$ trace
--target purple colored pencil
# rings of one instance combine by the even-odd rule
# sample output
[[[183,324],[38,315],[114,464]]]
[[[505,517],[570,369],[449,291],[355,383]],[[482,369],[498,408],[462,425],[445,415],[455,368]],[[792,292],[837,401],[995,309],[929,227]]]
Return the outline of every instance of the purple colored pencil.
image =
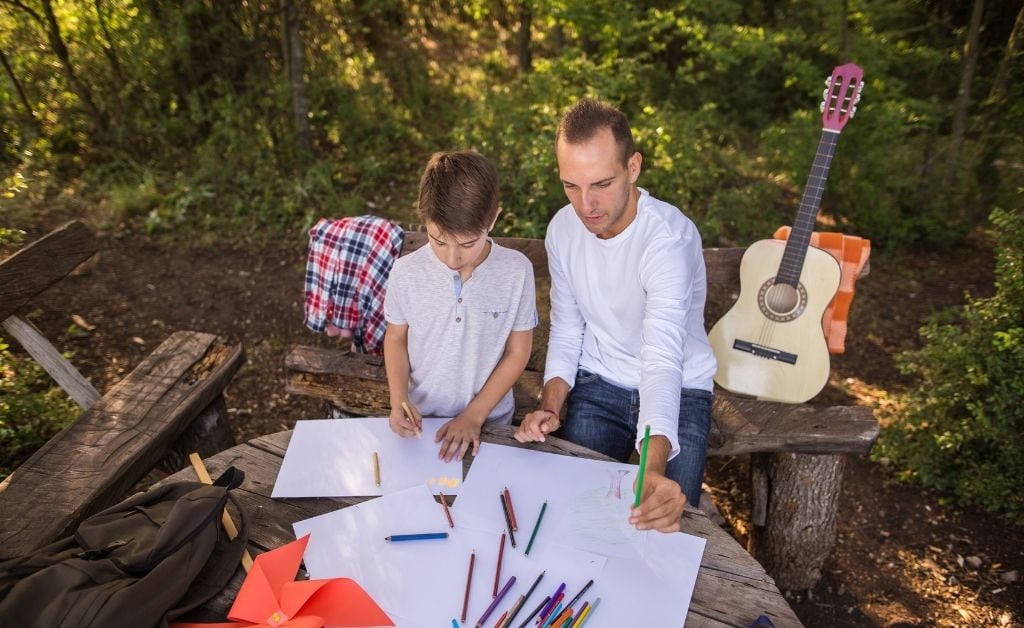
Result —
[[[566,586],[564,582],[562,582],[551,596],[549,601],[542,609],[540,613],[540,617],[545,619],[557,601],[556,597],[557,598],[560,593],[562,593]]]
[[[507,593],[516,580],[516,576],[511,576],[501,590],[488,607],[476,624],[477,628],[482,628],[483,624],[488,618]]]

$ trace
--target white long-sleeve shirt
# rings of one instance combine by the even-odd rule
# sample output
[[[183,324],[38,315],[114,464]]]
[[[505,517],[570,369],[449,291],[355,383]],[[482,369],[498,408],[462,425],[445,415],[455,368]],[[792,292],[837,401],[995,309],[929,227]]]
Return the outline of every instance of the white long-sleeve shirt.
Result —
[[[645,425],[651,425],[651,435],[665,435],[672,445],[671,459],[679,452],[678,421],[681,388],[712,390],[716,363],[703,323],[707,283],[700,236],[694,224],[675,207],[650,196],[646,190],[640,189],[636,219],[621,233],[609,239],[599,239],[585,228],[570,204],[562,208],[549,223],[545,240],[551,277],[551,329],[544,380],[560,377],[572,387],[579,367],[622,386],[639,390],[640,403],[637,442],[638,449]]]

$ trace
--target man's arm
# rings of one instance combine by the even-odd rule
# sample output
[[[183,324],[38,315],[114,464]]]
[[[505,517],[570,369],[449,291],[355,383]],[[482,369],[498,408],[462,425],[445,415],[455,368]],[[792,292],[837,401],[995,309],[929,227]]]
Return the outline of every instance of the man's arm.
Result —
[[[518,442],[543,442],[546,435],[558,429],[561,424],[560,411],[570,391],[570,385],[560,377],[556,377],[546,382],[543,389],[541,403],[539,409],[526,415],[514,436]]]
[[[680,530],[681,517],[687,500],[678,483],[665,477],[665,471],[672,447],[668,439],[663,436],[652,436],[649,444],[641,504],[632,510],[629,522],[641,530],[653,529],[662,532],[675,532]]]

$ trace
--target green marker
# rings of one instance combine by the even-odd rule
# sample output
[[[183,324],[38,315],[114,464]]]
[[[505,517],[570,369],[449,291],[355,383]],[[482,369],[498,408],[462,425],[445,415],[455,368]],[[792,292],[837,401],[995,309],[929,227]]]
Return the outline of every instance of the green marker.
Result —
[[[648,424],[645,429],[644,438],[641,449],[639,466],[635,497],[634,508],[639,507],[641,500],[643,485],[647,456],[650,433],[650,425]]]

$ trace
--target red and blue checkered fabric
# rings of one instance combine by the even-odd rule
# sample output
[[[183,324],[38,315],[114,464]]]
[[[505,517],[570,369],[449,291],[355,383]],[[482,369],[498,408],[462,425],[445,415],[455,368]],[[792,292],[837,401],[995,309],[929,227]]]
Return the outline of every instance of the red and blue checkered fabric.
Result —
[[[367,215],[336,220],[322,219],[309,231],[310,240],[305,282],[305,325],[313,331],[324,332],[328,325],[351,330],[357,352],[381,354],[386,325],[383,309],[387,278],[403,244],[404,232],[400,227],[383,218]]]

